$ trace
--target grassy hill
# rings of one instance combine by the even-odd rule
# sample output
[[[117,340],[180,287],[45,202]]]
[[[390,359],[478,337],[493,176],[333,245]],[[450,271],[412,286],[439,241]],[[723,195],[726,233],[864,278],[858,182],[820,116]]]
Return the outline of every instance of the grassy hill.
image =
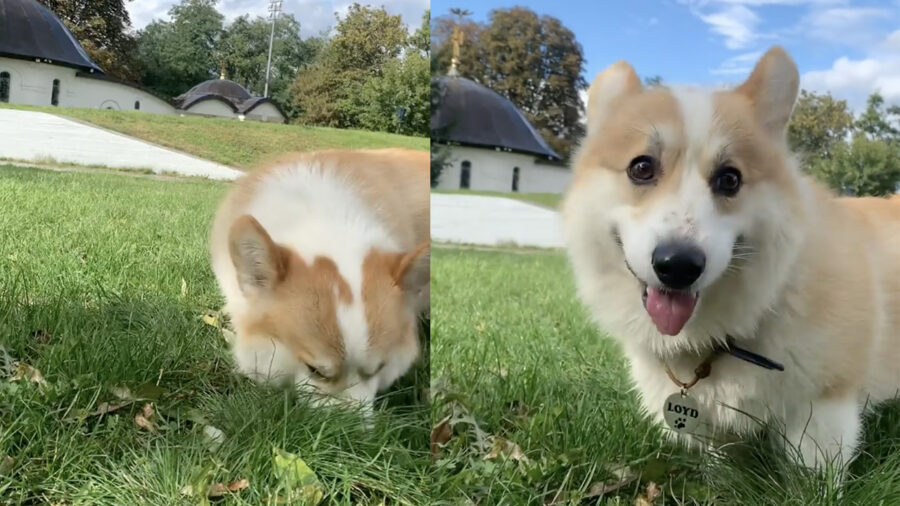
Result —
[[[403,147],[425,150],[429,147],[429,138],[412,137],[378,132],[277,124],[198,117],[161,115],[130,111],[45,107],[7,106],[3,107],[51,113],[95,125],[237,168],[250,168],[269,157],[285,152],[343,148],[366,148]]]

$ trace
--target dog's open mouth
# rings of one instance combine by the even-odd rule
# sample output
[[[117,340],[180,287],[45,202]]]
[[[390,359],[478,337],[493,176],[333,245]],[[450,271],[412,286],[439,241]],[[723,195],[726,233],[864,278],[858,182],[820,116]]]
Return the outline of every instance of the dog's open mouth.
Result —
[[[681,331],[694,312],[700,294],[687,291],[679,291],[653,287],[643,284],[643,302],[646,310],[660,333],[664,335],[675,336]]]

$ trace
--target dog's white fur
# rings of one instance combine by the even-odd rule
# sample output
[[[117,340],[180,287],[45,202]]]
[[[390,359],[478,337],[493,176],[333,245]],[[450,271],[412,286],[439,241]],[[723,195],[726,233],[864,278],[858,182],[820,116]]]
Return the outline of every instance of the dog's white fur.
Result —
[[[211,237],[212,266],[226,300],[225,312],[230,315],[237,335],[232,348],[239,371],[259,381],[289,382],[363,403],[368,408],[378,391],[387,388],[410,368],[419,354],[415,322],[419,311],[427,309],[418,293],[427,289],[428,255],[428,218],[427,154],[405,150],[378,150],[374,151],[340,151],[291,156],[276,161],[239,180],[217,214]],[[394,267],[409,252],[412,266],[397,280],[384,271]],[[323,286],[311,291],[312,278]],[[312,373],[311,366],[327,379]]]
[[[733,90],[710,92],[675,89],[644,89],[631,66],[621,61],[600,74],[590,89],[588,133],[574,159],[575,178],[563,204],[566,238],[580,294],[601,328],[621,343],[645,409],[660,421],[665,398],[680,390],[666,375],[664,362],[685,382],[716,342],[731,334],[741,346],[785,364],[785,372],[770,371],[727,355],[713,361],[711,375],[689,390],[706,414],[709,432],[747,434],[760,428],[757,419],[783,424],[787,439],[805,466],[818,466],[836,460],[844,465],[852,459],[860,438],[863,406],[894,397],[900,387],[900,199],[836,198],[801,173],[786,144],[786,125],[796,99],[799,79],[795,64],[783,50],[774,47],[762,58],[747,81]],[[692,288],[701,295],[692,317],[677,336],[660,335],[642,304],[641,287],[661,285],[651,265],[651,253],[659,242],[671,238],[687,239],[700,246],[707,258],[705,271]],[[710,191],[709,176],[722,152],[744,173],[744,185],[735,197],[724,200]],[[659,148],[663,167],[661,179],[651,188],[636,188],[624,173],[630,159]]]

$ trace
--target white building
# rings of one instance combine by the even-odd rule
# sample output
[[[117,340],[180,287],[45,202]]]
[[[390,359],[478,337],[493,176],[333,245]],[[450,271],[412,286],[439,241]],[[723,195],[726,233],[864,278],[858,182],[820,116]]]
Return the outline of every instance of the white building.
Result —
[[[447,146],[450,152],[449,165],[443,169],[436,187],[440,189],[465,189],[504,192],[541,193],[563,193],[571,179],[571,172],[515,105],[489,88],[457,75],[436,79],[441,93],[439,105],[433,108],[431,119],[432,141]]]
[[[285,116],[277,106],[266,98],[252,96],[235,82],[221,80],[234,86],[208,85],[215,80],[202,83],[187,93],[199,89],[206,90],[203,97],[194,96],[195,100],[175,103],[141,86],[105,75],[100,67],[91,60],[74,36],[56,15],[35,0],[0,0],[0,102],[25,105],[124,110],[135,110],[159,114],[192,114],[264,121],[284,122]],[[225,95],[217,95],[215,90],[231,90]]]

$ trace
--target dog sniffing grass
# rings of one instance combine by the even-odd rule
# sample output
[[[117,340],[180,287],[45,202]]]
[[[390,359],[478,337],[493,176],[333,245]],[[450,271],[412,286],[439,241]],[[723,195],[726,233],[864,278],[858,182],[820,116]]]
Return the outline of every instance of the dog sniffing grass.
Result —
[[[109,174],[62,173],[0,165],[0,302],[0,410],[0,504],[198,504],[214,485],[247,482],[247,488],[222,494],[227,504],[275,504],[279,498],[300,497],[275,472],[272,453],[277,449],[301,458],[317,476],[324,504],[427,504],[433,477],[428,466],[426,410],[422,398],[429,382],[427,367],[421,365],[377,405],[374,429],[368,431],[357,413],[333,409],[311,409],[304,400],[285,390],[263,388],[235,374],[221,331],[201,321],[202,313],[222,306],[208,261],[207,235],[214,209],[228,187],[222,183],[163,181]],[[27,374],[17,382],[11,360],[39,371],[47,384],[30,381]],[[139,422],[149,404],[150,416]]]
[[[626,362],[614,343],[599,336],[574,296],[571,274],[562,253],[513,254],[500,252],[437,248],[432,259],[433,306],[432,375],[434,383],[433,424],[454,413],[454,430],[435,458],[442,473],[435,493],[440,496],[464,494],[478,504],[631,504],[638,498],[646,499],[650,482],[662,490],[652,504],[895,504],[900,494],[900,411],[895,404],[867,416],[862,454],[852,465],[841,498],[830,480],[799,468],[767,441],[735,442],[719,456],[693,453],[667,442],[662,428],[651,424],[642,414],[627,374]],[[490,459],[493,445],[502,445],[500,455]],[[517,446],[523,456],[507,450],[507,441]]]

